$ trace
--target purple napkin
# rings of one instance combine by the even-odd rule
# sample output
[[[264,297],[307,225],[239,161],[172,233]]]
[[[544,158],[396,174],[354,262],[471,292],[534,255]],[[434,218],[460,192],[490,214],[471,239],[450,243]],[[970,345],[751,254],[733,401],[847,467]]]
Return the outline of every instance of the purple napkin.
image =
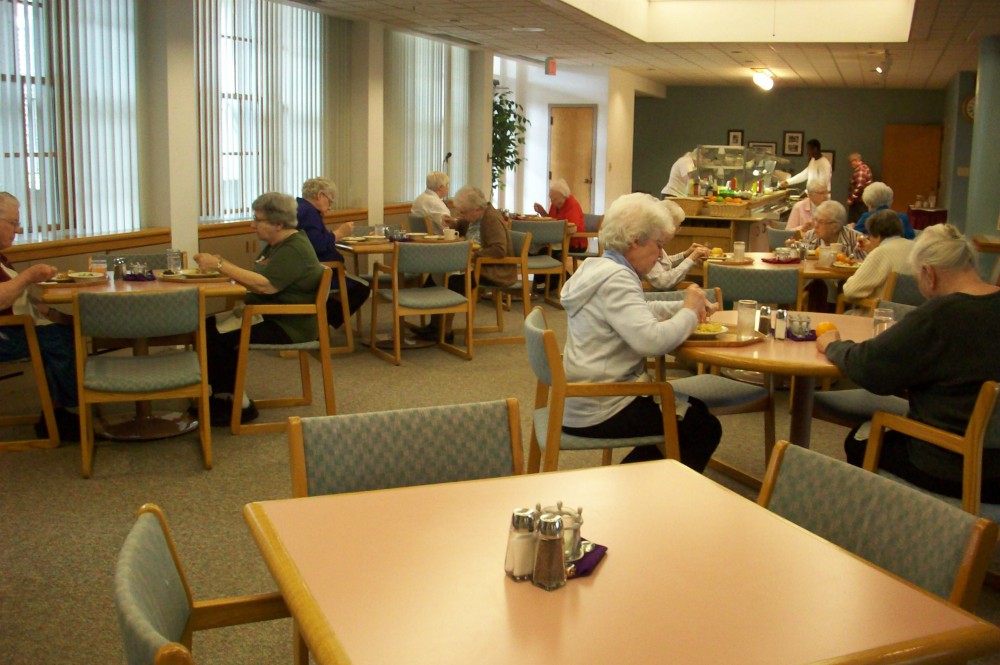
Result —
[[[593,547],[590,551],[585,553],[581,558],[573,563],[574,568],[568,578],[570,579],[589,576],[600,562],[603,558],[608,548],[602,545],[592,543]]]
[[[797,336],[789,330],[787,333],[787,338],[793,341],[814,341],[818,338],[815,329],[809,329],[805,334],[801,336]]]
[[[155,281],[156,279],[155,275],[151,272],[148,272],[144,274],[128,274],[124,275],[123,280],[128,281]]]

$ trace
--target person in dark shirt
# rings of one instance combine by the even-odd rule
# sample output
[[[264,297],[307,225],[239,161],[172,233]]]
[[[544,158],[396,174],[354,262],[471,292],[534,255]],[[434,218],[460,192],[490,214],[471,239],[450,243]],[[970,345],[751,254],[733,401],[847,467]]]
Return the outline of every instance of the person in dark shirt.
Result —
[[[872,340],[860,343],[840,340],[837,331],[828,332],[817,339],[817,346],[849,379],[876,394],[887,395],[906,390],[909,402],[908,417],[953,433],[963,435],[983,382],[1000,379],[1000,346],[996,342],[996,332],[1000,327],[1000,287],[983,281],[977,272],[974,249],[953,224],[932,225],[918,236],[911,254],[911,264],[926,302]],[[959,455],[891,430],[885,435],[880,467],[922,488],[948,496],[961,497],[963,464]],[[987,448],[983,454],[982,499],[989,503],[1000,503],[1000,449]],[[868,437],[854,429],[844,442],[848,462],[862,465]]]

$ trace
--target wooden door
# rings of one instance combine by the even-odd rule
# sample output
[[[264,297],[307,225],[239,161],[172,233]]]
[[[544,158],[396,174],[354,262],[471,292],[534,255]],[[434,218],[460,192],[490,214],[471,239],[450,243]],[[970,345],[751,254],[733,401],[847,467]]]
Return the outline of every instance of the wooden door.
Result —
[[[549,180],[562,178],[566,180],[574,197],[577,199],[585,213],[591,212],[592,206],[596,106],[550,106],[550,135]]]
[[[933,193],[937,196],[939,185],[942,137],[942,125],[886,125],[884,129],[882,167],[882,181],[892,188],[894,196],[892,208],[900,212],[906,212],[909,205],[913,203],[918,195],[926,197]]]

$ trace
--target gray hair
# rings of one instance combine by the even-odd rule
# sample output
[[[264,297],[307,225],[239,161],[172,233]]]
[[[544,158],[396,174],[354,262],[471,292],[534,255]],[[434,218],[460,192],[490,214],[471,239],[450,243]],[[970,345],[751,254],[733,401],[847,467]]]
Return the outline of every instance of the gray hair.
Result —
[[[667,210],[671,217],[675,227],[675,233],[676,231],[676,227],[679,227],[686,218],[686,214],[679,204],[667,198],[660,201],[660,204]]]
[[[569,197],[571,193],[570,187],[565,179],[560,178],[552,181],[549,187],[549,192],[556,192],[565,197]]]
[[[260,195],[252,204],[253,212],[262,212],[266,221],[272,224],[279,225],[287,229],[297,228],[297,205],[294,198],[286,194],[278,192],[271,192]]]
[[[634,241],[642,244],[663,233],[667,238],[674,236],[676,228],[666,207],[657,199],[649,194],[635,193],[622,196],[615,200],[607,210],[599,232],[599,239],[604,246],[624,254]]]
[[[488,200],[480,189],[470,185],[467,185],[459,190],[454,196],[454,201],[456,208],[471,209],[485,209],[488,204]]]
[[[866,221],[866,228],[869,235],[875,237],[883,239],[896,236],[902,236],[904,232],[902,221],[899,215],[894,210],[888,209],[885,209],[872,213]]]
[[[13,195],[5,191],[0,192],[0,211],[7,215],[11,209],[15,210],[19,208],[20,204],[19,200]]]
[[[336,197],[337,191],[337,186],[330,179],[319,177],[321,178],[312,178],[305,181],[302,187],[302,198],[309,200],[313,200],[321,194],[326,194],[332,199]]]
[[[853,152],[849,155],[849,159],[857,158],[859,160],[863,159],[861,153],[857,152]]]
[[[442,187],[449,185],[450,181],[450,177],[446,173],[439,171],[431,171],[426,178],[426,185],[427,189],[434,191]]]
[[[813,180],[808,183],[806,189],[807,193],[817,193],[821,190],[826,190],[829,195],[829,187],[826,182],[819,180]]]
[[[868,185],[865,189],[862,195],[862,199],[865,204],[871,208],[877,208],[883,206],[889,206],[893,201],[893,191],[886,183],[876,181]]]
[[[847,211],[843,204],[838,201],[832,200],[828,200],[821,203],[817,208],[814,217],[822,216],[827,217],[843,226],[847,223]]]
[[[924,265],[939,269],[957,271],[976,269],[977,253],[973,246],[962,234],[957,227],[951,224],[938,224],[925,228],[916,239],[910,258],[914,273],[918,274]]]

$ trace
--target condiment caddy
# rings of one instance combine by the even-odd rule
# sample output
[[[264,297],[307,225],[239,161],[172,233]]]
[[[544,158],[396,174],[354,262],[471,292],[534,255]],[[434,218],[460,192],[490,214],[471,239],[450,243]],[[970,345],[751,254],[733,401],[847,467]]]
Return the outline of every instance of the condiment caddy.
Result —
[[[554,590],[563,587],[569,578],[588,575],[600,560],[607,548],[583,540],[579,534],[583,521],[581,509],[564,508],[561,500],[553,506],[515,509],[511,516],[505,561],[505,573],[515,581],[530,581],[535,585],[547,590]]]

